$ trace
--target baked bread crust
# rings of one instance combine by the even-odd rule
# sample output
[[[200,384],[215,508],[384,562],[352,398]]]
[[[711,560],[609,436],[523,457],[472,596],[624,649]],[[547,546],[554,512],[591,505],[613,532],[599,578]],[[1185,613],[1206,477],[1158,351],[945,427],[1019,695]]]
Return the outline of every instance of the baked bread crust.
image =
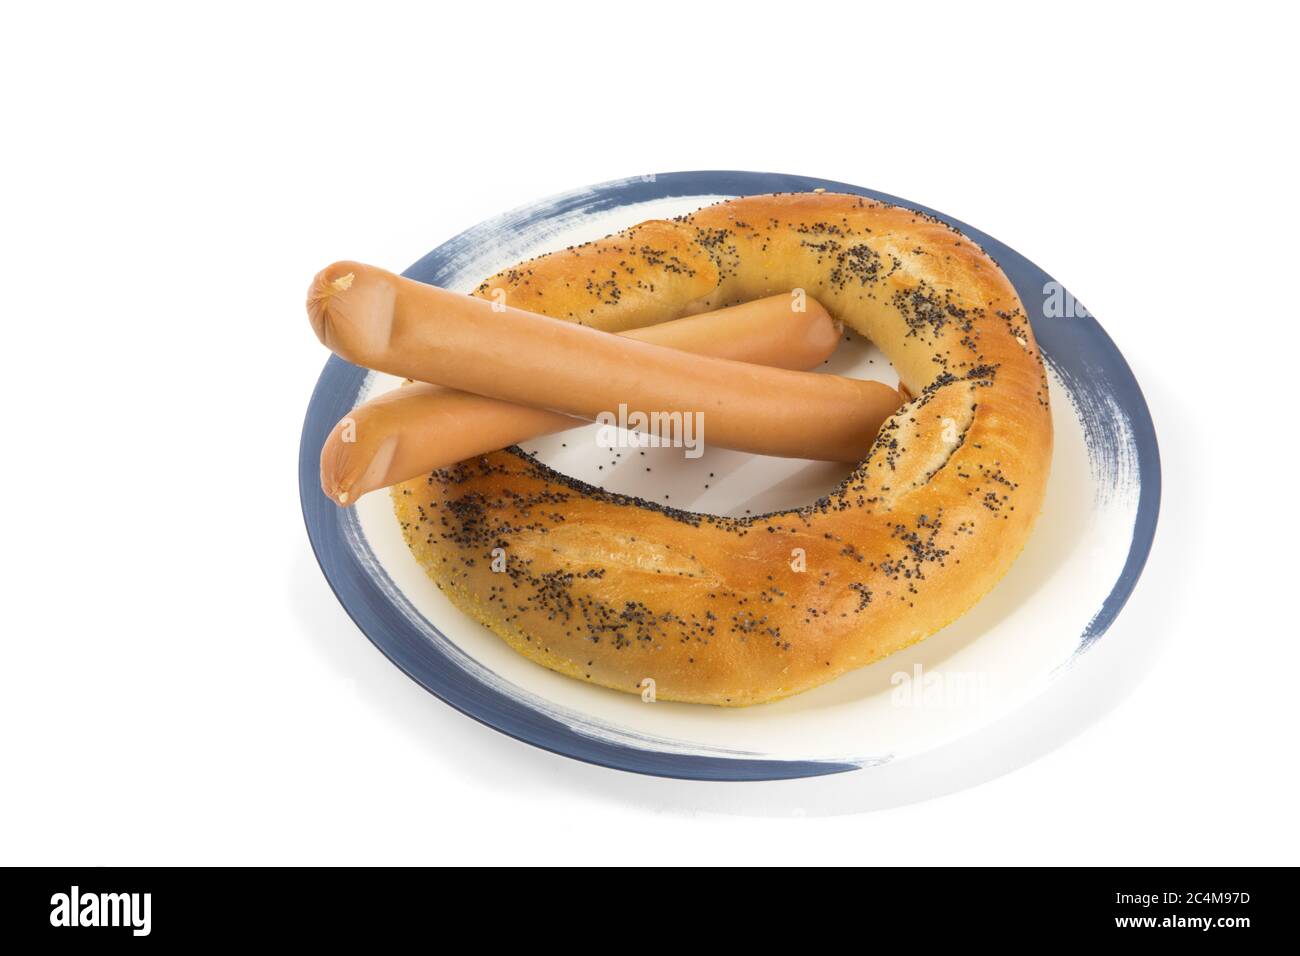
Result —
[[[799,288],[885,352],[914,398],[888,420],[865,459],[835,492],[800,509],[737,519],[686,512],[607,492],[558,474],[514,447],[394,487],[394,507],[412,552],[451,601],[532,661],[580,680],[638,694],[653,679],[656,699],[738,706],[776,700],[816,686],[922,640],[966,612],[1001,578],[1022,549],[1042,505],[1051,458],[1052,432],[1046,375],[1026,314],[1009,280],[978,246],[946,224],[914,211],[849,195],[812,193],[757,196],[723,202],[670,222],[652,221],[601,241],[544,256],[488,279],[474,294],[487,297],[504,287],[510,304],[614,332]],[[493,571],[493,550],[501,548],[505,571]]]

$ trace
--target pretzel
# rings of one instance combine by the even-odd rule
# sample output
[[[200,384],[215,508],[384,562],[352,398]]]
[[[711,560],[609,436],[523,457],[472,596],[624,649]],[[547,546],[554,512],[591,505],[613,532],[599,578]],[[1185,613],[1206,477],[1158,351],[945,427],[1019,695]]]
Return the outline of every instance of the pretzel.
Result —
[[[641,349],[650,386],[619,378],[617,386],[658,409],[707,402],[705,383],[644,344],[599,335],[802,288],[846,326],[872,340],[893,363],[913,400],[889,412],[852,474],[831,494],[800,508],[741,518],[702,514],[607,492],[558,474],[515,447],[474,458],[393,487],[394,508],[412,552],[451,601],[533,661],[581,681],[664,700],[735,706],[771,701],[807,690],[919,641],[962,615],[996,584],[1023,548],[1043,501],[1051,459],[1052,427],[1046,374],[1027,316],[1008,278],[975,243],[940,221],[917,212],[853,196],[822,193],[748,197],[717,204],[669,223],[656,221],[519,265],[485,281],[475,294],[487,299],[500,289],[511,306],[554,318],[572,362],[604,362],[589,384],[598,387],[619,348]],[[457,335],[415,335],[393,308],[398,291],[385,282],[364,283],[370,314],[395,317],[382,331],[346,316],[325,326],[324,339],[367,360],[381,357],[398,374],[425,373],[445,384],[526,403],[538,393],[494,380],[502,367],[521,375],[567,372],[563,363],[536,362],[537,325],[498,323],[477,346]],[[802,451],[849,446],[875,410],[870,388],[807,385],[804,378],[834,378],[724,363],[707,367],[724,404],[705,408],[715,438],[714,415],[731,423],[730,438],[770,428],[777,446],[802,429]],[[454,358],[468,353],[502,362],[491,375],[457,371]],[[787,377],[776,394],[755,395],[745,389],[757,375]],[[553,407],[590,414],[592,403],[579,394]]]

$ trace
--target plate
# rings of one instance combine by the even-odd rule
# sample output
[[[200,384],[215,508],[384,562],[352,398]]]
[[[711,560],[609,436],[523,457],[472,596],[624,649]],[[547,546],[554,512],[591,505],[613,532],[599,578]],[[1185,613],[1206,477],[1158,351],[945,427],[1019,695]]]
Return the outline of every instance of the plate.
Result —
[[[300,445],[299,491],[310,542],[329,584],[360,630],[400,669],[439,699],[507,735],[556,753],[620,770],[698,780],[768,780],[866,771],[961,738],[1022,706],[1044,690],[1106,634],[1137,582],[1153,541],[1160,500],[1160,463],[1155,433],[1144,398],[1126,362],[1097,321],[1060,283],[1006,245],[974,228],[919,204],[848,184],[792,175],[730,171],[702,171],[641,176],[578,190],[510,212],[474,227],[437,247],[403,275],[466,293],[486,276],[526,258],[605,235],[649,218],[670,218],[719,200],[748,195],[821,189],[870,197],[938,216],[981,245],[1016,285],[1048,365],[1057,441],[1044,511],[1024,551],[1004,580],[966,616],[918,645],[803,694],[771,704],[734,709],[651,701],[571,680],[529,662],[449,604],[408,553],[386,493],[366,495],[353,509],[339,509],[319,490],[319,452],[332,426],[366,397],[394,386],[397,380],[330,357],[310,400]],[[691,510],[728,514],[758,513],[807,503],[836,486],[849,466],[758,457],[711,447],[691,458],[680,448],[611,447],[591,427],[527,443],[525,448],[558,470],[598,485]],[[869,343],[849,337],[825,370],[896,382],[890,365]]]

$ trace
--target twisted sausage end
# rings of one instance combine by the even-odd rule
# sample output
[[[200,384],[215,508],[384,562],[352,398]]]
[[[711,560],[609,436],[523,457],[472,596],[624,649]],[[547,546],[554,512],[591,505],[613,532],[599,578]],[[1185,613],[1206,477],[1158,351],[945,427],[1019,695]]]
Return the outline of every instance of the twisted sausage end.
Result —
[[[319,340],[329,349],[344,358],[357,364],[366,364],[366,358],[385,346],[391,331],[393,315],[392,275],[383,270],[353,262],[341,260],[318,272],[308,289],[306,307],[310,323]]]

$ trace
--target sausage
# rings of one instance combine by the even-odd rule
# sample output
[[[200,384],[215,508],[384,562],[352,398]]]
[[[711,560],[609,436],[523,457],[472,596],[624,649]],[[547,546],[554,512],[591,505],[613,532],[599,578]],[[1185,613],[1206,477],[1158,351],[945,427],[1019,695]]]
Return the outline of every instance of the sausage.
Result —
[[[333,428],[321,452],[321,485],[325,495],[344,506],[366,493],[532,438],[583,425],[584,421],[556,412],[523,406],[426,383],[414,383],[379,396],[357,407]],[[794,311],[791,295],[782,294],[728,308],[621,333],[626,337],[699,354],[790,369],[809,369],[826,360],[838,344],[842,329],[816,300],[806,299],[804,311]]]
[[[901,404],[898,392],[882,383],[769,367],[688,353],[503,306],[434,287],[356,262],[337,262],[318,273],[310,288],[307,305],[313,327],[323,344],[348,361],[392,374],[593,420],[624,405],[643,414],[702,414],[710,443],[763,455],[837,461],[861,461],[883,422]]]

